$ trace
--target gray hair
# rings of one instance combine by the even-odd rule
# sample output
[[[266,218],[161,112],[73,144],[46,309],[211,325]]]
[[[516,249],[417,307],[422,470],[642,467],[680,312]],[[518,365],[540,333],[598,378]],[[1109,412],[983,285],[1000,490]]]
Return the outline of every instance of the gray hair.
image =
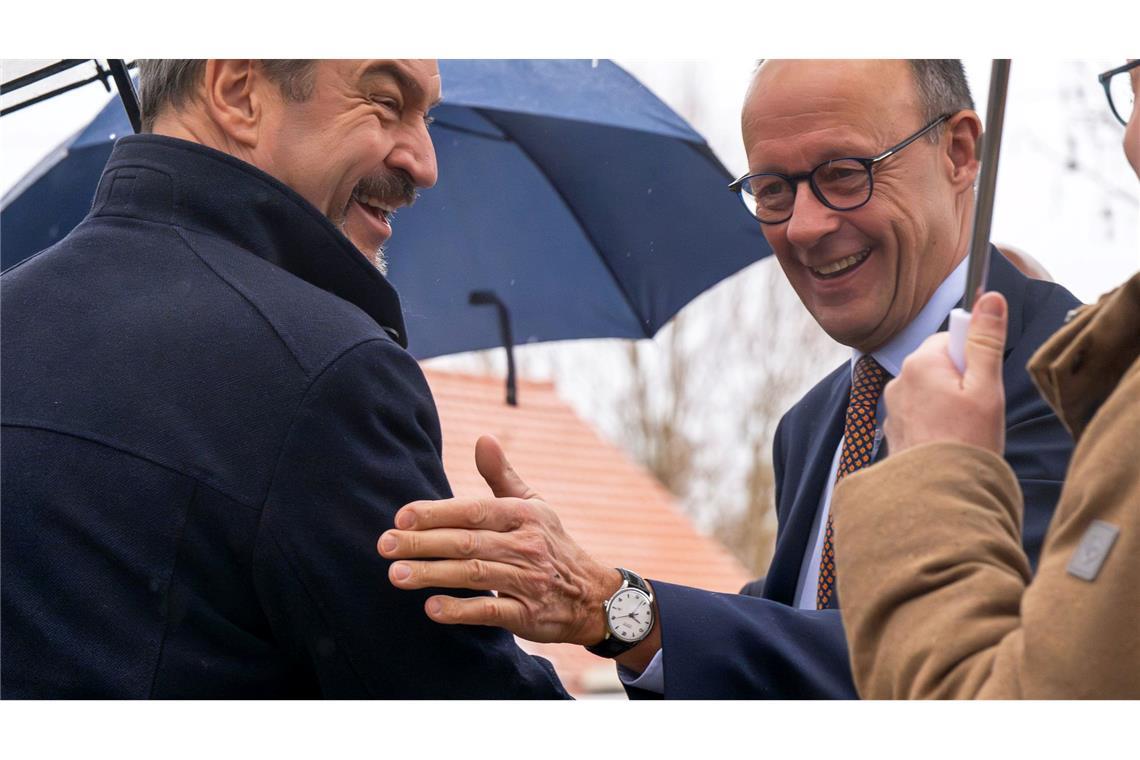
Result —
[[[206,60],[202,59],[140,59],[138,63],[140,106],[143,132],[151,132],[158,116],[167,107],[178,108],[193,94],[204,76]],[[277,85],[283,97],[289,100],[300,102],[311,96],[313,87],[313,61],[309,59],[263,59],[260,64],[267,77]]]
[[[975,110],[975,105],[970,92],[964,68],[961,61],[957,59],[908,59],[916,85],[924,123],[930,123],[945,114],[953,114],[963,110]],[[930,139],[934,142],[938,141],[937,131],[930,134]]]
[[[924,123],[928,124],[945,114],[952,114],[962,110],[976,110],[961,60],[957,59],[908,59],[915,82]],[[933,143],[938,141],[938,131],[929,134],[929,138]],[[756,65],[757,72],[766,59],[759,59]]]

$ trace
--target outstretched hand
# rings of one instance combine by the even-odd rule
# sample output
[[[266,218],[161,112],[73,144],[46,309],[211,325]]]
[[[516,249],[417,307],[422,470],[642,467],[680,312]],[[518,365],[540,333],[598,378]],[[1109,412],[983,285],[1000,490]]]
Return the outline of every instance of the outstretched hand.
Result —
[[[884,430],[891,454],[896,454],[920,444],[936,442],[958,442],[985,448],[999,455],[1003,454],[1005,432],[1004,409],[1003,362],[1007,323],[1007,306],[1004,297],[993,291],[980,297],[972,311],[965,348],[966,369],[960,374],[948,354],[949,337],[947,333],[938,333],[929,338],[904,361],[899,377],[888,383],[884,391],[887,414]]]
[[[438,623],[500,626],[525,639],[538,642],[562,642],[593,645],[606,635],[602,605],[622,583],[620,573],[593,560],[566,534],[555,511],[515,473],[495,438],[485,435],[478,440],[475,451],[476,466],[495,497],[414,502],[404,506],[395,517],[396,529],[385,532],[378,541],[379,554],[394,561],[388,573],[392,584],[401,589],[454,588],[496,592],[498,596],[463,598],[434,594],[424,606],[430,618]]]

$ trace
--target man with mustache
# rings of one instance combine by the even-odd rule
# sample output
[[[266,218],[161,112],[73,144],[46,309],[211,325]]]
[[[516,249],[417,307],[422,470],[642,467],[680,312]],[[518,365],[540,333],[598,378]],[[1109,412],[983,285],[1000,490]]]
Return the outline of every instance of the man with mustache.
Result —
[[[524,655],[505,630],[441,628],[422,616],[424,600],[382,583],[388,564],[374,552],[374,539],[406,501],[450,496],[440,457],[440,429],[431,394],[407,346],[398,297],[381,272],[393,214],[437,179],[428,112],[441,96],[438,66],[432,60],[150,60],[139,65],[145,134],[120,139],[109,160],[88,217],[63,241],[3,274],[2,690],[4,698],[467,697],[565,697],[549,663]]]
[[[402,589],[445,588],[495,589],[499,598],[485,603],[440,594],[429,599],[425,612],[438,622],[502,625],[527,639],[578,643],[617,661],[631,694],[686,698],[815,698],[855,696],[836,590],[835,559],[845,538],[833,530],[829,504],[834,483],[886,454],[878,431],[889,410],[878,402],[883,385],[924,338],[938,330],[964,290],[981,126],[959,61],[765,61],[753,79],[742,113],[742,130],[750,171],[733,184],[755,217],[800,300],[829,335],[852,348],[852,358],[811,389],[780,422],[773,447],[779,527],[774,557],[759,597],[713,593],[650,579],[595,561],[565,533],[554,511],[513,472],[493,438],[478,442],[475,461],[497,498],[408,504],[396,517],[396,529],[381,535],[377,551],[393,560],[389,579]],[[1027,555],[1037,557],[1072,447],[1063,426],[1036,393],[1024,371],[1025,360],[1078,302],[1063,287],[1029,280],[995,252],[988,282],[1010,299],[1009,340],[1003,366],[1008,396],[1005,455],[1027,496],[1023,540]]]

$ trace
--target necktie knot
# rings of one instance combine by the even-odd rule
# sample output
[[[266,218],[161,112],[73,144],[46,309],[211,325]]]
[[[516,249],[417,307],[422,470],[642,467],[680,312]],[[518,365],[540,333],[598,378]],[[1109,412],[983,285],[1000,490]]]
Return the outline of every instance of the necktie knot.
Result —
[[[868,353],[857,361],[854,370],[850,398],[850,403],[876,406],[884,388],[891,378],[890,374]]]

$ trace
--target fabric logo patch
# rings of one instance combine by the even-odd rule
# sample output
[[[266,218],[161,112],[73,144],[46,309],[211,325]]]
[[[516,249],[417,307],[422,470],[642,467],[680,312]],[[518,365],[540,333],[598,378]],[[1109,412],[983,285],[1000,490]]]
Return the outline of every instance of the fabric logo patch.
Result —
[[[1094,581],[1119,533],[1119,528],[1110,524],[1099,520],[1093,522],[1088,528],[1067,567],[1067,572],[1075,577],[1088,581]]]

